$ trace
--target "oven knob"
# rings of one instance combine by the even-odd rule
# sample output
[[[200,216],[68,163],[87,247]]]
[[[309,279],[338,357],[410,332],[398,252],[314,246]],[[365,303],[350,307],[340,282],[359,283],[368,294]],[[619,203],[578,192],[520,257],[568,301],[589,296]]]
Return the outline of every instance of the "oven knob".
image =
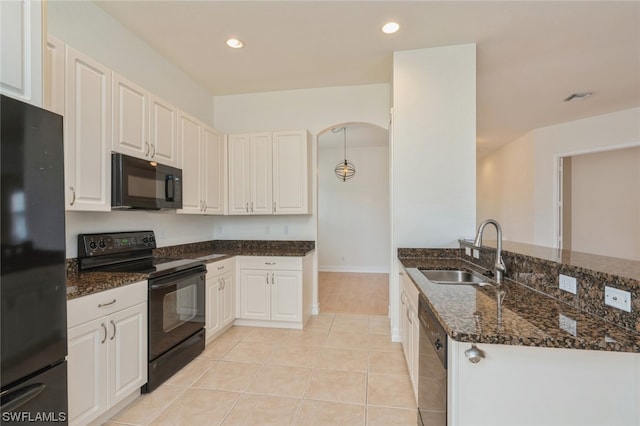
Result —
[[[104,249],[106,246],[105,242],[102,240],[100,240],[98,244],[101,249]]]
[[[97,247],[97,243],[95,241],[91,241],[89,244],[90,249],[95,250]]]

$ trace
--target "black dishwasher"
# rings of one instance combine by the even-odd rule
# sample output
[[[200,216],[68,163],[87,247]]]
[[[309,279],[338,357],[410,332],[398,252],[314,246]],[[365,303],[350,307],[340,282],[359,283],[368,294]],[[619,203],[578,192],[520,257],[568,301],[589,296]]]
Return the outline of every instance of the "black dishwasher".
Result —
[[[418,406],[418,426],[447,426],[447,335],[427,303],[425,297],[421,294],[419,300],[419,315],[420,326],[419,349]]]

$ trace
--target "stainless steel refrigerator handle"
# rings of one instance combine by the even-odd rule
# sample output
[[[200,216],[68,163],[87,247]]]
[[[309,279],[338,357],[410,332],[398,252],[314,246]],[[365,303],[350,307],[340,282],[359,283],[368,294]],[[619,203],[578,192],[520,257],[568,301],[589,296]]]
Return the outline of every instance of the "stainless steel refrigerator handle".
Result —
[[[101,323],[101,325],[104,330],[104,337],[102,341],[101,340],[101,344],[104,344],[107,338],[108,332],[106,327],[104,323]]]

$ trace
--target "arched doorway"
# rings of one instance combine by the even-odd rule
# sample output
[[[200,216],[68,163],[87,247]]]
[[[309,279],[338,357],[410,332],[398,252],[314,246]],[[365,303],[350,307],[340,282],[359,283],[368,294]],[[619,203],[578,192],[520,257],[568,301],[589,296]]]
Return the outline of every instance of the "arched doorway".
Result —
[[[318,272],[318,298],[320,312],[387,315],[389,302],[389,255],[390,236],[389,165],[389,138],[387,129],[368,123],[354,122],[335,123],[317,135],[317,160],[318,168],[317,185],[318,217],[317,250]],[[346,159],[355,165],[355,174],[352,179],[344,181],[336,176],[335,167],[345,159],[345,138],[346,142]]]

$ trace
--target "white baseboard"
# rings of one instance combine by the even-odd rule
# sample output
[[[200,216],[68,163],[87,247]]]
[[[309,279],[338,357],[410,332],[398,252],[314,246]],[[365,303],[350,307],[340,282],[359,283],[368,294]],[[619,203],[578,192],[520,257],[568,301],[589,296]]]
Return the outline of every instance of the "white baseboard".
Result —
[[[314,304],[312,308],[312,315],[318,315],[320,312],[319,304],[317,303],[318,304]]]
[[[334,265],[328,265],[320,266],[319,264],[318,269],[319,272],[333,272],[356,273],[389,273],[389,267],[371,267],[363,266],[365,267],[356,266]]]
[[[392,333],[392,342],[402,342],[402,339],[398,328],[393,328]]]

